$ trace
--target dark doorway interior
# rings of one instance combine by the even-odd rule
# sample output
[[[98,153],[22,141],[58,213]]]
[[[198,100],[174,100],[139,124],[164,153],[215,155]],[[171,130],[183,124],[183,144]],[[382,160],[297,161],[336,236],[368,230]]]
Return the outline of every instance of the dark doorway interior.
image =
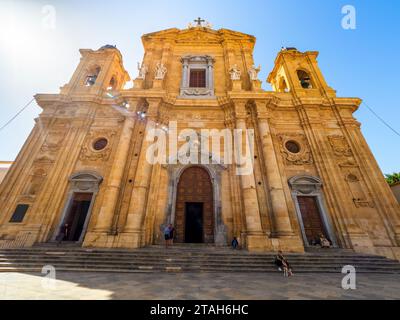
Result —
[[[203,203],[199,202],[185,202],[185,243],[203,243]]]
[[[81,236],[86,219],[92,198],[93,194],[91,193],[75,193],[73,197],[72,203],[68,212],[65,218],[61,227],[60,233],[64,233],[62,240],[65,241],[79,241]]]

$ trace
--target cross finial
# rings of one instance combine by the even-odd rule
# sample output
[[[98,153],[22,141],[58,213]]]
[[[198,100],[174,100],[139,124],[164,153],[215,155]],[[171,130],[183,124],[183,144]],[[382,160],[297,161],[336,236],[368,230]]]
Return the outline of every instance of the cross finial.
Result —
[[[197,26],[202,26],[202,22],[205,22],[205,20],[204,20],[199,17],[193,21],[197,23]]]

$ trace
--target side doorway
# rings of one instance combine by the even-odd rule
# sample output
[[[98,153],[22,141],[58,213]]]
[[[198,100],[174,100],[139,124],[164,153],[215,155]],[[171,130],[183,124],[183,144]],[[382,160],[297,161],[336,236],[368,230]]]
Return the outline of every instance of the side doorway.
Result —
[[[51,240],[66,243],[82,243],[84,239],[91,215],[91,212],[98,192],[102,177],[95,173],[91,172],[84,172],[72,175],[70,179],[70,188],[67,196],[67,200],[57,227],[54,232]]]

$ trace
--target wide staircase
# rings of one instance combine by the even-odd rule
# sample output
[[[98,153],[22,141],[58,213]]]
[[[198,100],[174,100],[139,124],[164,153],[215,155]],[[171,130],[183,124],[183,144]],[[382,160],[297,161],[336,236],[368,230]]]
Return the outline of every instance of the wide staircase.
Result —
[[[167,249],[162,246],[151,246],[139,249],[128,250],[118,249],[91,249],[68,246],[45,245],[30,248],[10,249],[0,249],[0,272],[40,272],[45,265],[53,265],[57,271],[125,272],[241,272],[277,272],[274,262],[274,253],[250,253],[245,250],[233,250],[229,248],[220,248],[202,245],[177,245]],[[340,273],[344,265],[353,265],[357,272],[370,273],[400,273],[400,262],[378,256],[362,254],[357,254],[349,250],[335,249],[322,249],[302,254],[287,253],[286,255],[295,273]]]

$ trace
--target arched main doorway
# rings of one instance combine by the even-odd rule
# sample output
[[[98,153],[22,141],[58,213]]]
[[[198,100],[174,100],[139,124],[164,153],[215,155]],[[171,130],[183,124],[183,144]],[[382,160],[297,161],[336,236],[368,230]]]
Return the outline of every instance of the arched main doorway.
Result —
[[[214,219],[213,196],[213,187],[210,176],[206,169],[198,166],[193,166],[184,170],[179,179],[177,187],[176,206],[175,216],[176,242],[183,243],[214,243]]]

